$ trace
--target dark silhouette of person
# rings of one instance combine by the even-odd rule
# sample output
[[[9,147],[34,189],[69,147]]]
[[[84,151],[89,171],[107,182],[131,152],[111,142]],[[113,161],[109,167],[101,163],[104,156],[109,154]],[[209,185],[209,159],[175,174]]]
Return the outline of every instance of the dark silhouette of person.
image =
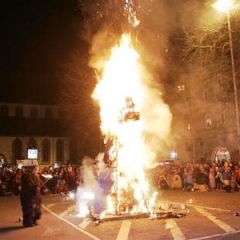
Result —
[[[38,221],[41,217],[41,203],[42,201],[40,188],[41,190],[41,181],[39,175],[38,177],[39,168],[38,166],[34,166],[23,173],[21,179],[20,201],[22,209],[23,226],[26,227],[31,227],[37,224],[37,219]]]

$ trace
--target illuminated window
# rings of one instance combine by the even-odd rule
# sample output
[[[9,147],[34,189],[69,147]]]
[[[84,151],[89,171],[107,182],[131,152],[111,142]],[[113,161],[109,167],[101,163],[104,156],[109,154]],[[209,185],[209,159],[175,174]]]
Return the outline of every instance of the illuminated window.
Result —
[[[226,115],[224,109],[221,114],[221,123],[224,124],[225,124],[226,119]]]
[[[205,122],[205,124],[207,128],[211,128],[212,126],[212,118],[208,115],[206,115]]]

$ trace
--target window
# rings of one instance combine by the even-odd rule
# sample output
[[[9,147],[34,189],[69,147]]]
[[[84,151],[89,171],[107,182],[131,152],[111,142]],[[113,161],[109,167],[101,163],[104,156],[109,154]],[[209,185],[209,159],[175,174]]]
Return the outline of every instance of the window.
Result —
[[[30,117],[33,118],[37,118],[38,116],[38,109],[36,107],[32,107],[30,110]]]
[[[1,114],[0,112],[1,116],[2,117],[8,117],[9,115],[9,109],[6,105],[2,105],[4,106],[1,106]]]
[[[12,143],[12,164],[16,164],[16,160],[18,160],[23,159],[22,150],[22,143],[20,139],[16,138]]]
[[[209,98],[209,88],[208,83],[206,83],[204,84],[203,93],[203,98],[204,100],[208,100]]]
[[[224,124],[225,124],[226,119],[226,115],[224,109],[221,113],[221,123]]]
[[[22,107],[19,106],[15,108],[15,116],[21,118],[23,117],[23,111]]]
[[[37,147],[36,140],[34,138],[30,138],[27,144],[28,149],[32,149],[30,148],[36,149]]]
[[[64,143],[62,139],[58,139],[56,143],[56,154],[57,156],[56,161],[59,162],[64,162]]]
[[[212,117],[211,119],[210,115],[206,115],[205,120],[205,124],[206,128],[211,128],[212,126]]]
[[[219,92],[219,94],[223,94],[222,93],[224,89],[223,85],[223,81],[221,77],[218,82]]]
[[[62,107],[61,106],[58,110],[57,117],[62,118],[66,118],[67,114],[67,110]]]
[[[45,109],[45,113],[44,114],[45,116],[43,117],[48,118],[52,118],[52,109],[48,107],[48,108]]]
[[[44,139],[42,143],[42,162],[50,162],[51,148],[51,144],[49,139]]]
[[[0,168],[4,166],[5,163],[6,165],[6,159],[5,155],[0,153]]]

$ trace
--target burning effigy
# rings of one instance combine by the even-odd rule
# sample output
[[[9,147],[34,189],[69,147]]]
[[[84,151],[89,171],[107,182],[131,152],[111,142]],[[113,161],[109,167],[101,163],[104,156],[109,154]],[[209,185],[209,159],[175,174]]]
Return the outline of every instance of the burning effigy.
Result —
[[[158,152],[162,149],[161,144],[168,136],[170,132],[172,116],[168,106],[164,102],[161,97],[160,89],[154,88],[151,83],[152,79],[151,75],[144,66],[139,54],[133,45],[132,36],[129,32],[123,32],[118,41],[112,48],[110,54],[107,59],[101,59],[101,65],[96,67],[98,72],[97,77],[98,81],[96,86],[92,95],[93,99],[98,103],[100,109],[101,129],[105,146],[105,150],[101,158],[96,165],[96,169],[89,172],[93,172],[86,177],[82,189],[86,186],[94,193],[89,211],[94,219],[101,220],[107,215],[123,216],[127,215],[132,216],[140,214],[144,214],[151,218],[155,218],[163,213],[167,214],[175,212],[172,207],[163,207],[156,206],[156,200],[158,193],[150,184],[146,174],[146,169],[150,168],[157,160]],[[134,9],[127,4],[126,9],[129,13],[129,23],[134,26],[138,23]],[[89,179],[96,179],[95,184],[89,182]],[[185,209],[180,206],[179,211]]]
[[[101,129],[105,139],[106,152],[104,156],[104,162],[115,168],[113,185],[111,189],[115,197],[112,212],[121,213],[129,213],[141,211],[149,211],[150,205],[150,197],[148,195],[148,184],[144,174],[144,162],[145,158],[143,138],[144,115],[141,115],[141,107],[143,103],[144,95],[144,89],[141,84],[140,69],[137,63],[139,56],[131,45],[131,37],[127,34],[122,34],[120,45],[112,50],[112,54],[110,59],[106,61],[102,76],[95,89],[93,96],[99,103],[100,107],[101,123]]]

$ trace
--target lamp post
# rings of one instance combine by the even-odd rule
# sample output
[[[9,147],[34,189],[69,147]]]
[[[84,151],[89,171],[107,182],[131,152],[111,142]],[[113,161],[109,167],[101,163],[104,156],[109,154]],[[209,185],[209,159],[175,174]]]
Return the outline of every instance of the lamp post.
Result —
[[[236,120],[237,135],[238,159],[239,157],[238,162],[240,159],[240,132],[239,117],[239,113],[238,94],[236,79],[236,76],[235,65],[233,49],[232,34],[231,24],[230,17],[230,9],[233,5],[235,3],[231,0],[218,0],[211,6],[220,12],[225,12],[227,15],[228,26],[229,40],[230,50],[231,60],[232,72],[232,76],[234,91],[235,108]]]

